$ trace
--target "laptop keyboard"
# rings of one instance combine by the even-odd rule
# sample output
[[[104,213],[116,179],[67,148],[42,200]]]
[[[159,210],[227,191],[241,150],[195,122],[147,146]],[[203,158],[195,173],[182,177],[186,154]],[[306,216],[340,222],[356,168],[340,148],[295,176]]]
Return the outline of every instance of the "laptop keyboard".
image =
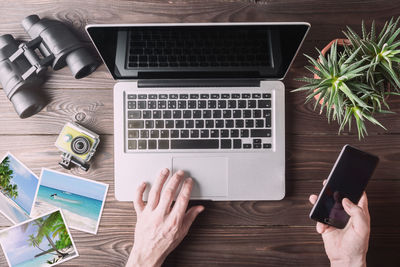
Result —
[[[272,98],[270,93],[240,93],[164,94],[136,94],[126,93],[125,97],[126,111],[126,151],[177,150],[199,149],[210,150],[264,150],[272,148],[272,131],[271,126]]]

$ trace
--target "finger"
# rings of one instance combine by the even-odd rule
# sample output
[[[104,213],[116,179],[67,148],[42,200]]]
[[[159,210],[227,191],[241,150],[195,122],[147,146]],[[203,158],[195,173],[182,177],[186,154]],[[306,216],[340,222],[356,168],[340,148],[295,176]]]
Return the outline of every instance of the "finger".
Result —
[[[316,227],[316,229],[319,234],[323,234],[326,230],[328,227],[329,226],[320,222],[317,222]]]
[[[159,176],[156,180],[149,193],[148,204],[149,205],[151,209],[155,209],[159,203],[161,191],[163,187],[165,182],[167,179],[169,175],[169,170],[167,167],[160,172]]]
[[[161,195],[161,197],[159,205],[157,206],[166,213],[170,212],[170,208],[176,194],[176,192],[184,176],[184,171],[180,170],[174,174],[168,182],[165,187]]]
[[[358,203],[358,206],[361,207],[361,208],[366,216],[369,218],[370,218],[370,216],[368,208],[368,201],[367,196],[365,191],[364,190],[363,194]]]
[[[193,207],[192,207],[187,211],[183,220],[182,226],[186,233],[188,231],[190,227],[193,223],[197,216],[204,210],[204,206],[195,206]]]
[[[316,202],[318,198],[318,196],[314,194],[313,194],[309,196],[309,200],[312,205],[314,205]]]
[[[136,193],[134,202],[134,206],[136,213],[138,213],[142,212],[145,206],[144,205],[143,198],[143,194],[146,188],[146,183],[144,182],[136,189]]]
[[[191,178],[187,178],[184,182],[180,192],[175,203],[171,213],[178,218],[179,226],[182,221],[186,211],[189,202],[192,189],[193,185],[193,181]]]
[[[342,204],[345,210],[351,217],[353,221],[354,226],[358,229],[363,230],[368,230],[369,225],[367,216],[365,215],[363,211],[360,207],[356,205],[347,198],[343,198]]]

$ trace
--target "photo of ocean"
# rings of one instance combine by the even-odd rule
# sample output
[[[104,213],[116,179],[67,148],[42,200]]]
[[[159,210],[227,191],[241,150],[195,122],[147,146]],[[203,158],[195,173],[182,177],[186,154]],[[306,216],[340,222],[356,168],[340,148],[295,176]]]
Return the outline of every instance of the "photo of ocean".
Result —
[[[74,176],[46,169],[43,169],[38,192],[34,208],[32,212],[32,216],[37,216],[55,209],[61,208],[65,216],[66,221],[71,228],[91,233],[96,234],[108,188],[107,184],[100,183]]]

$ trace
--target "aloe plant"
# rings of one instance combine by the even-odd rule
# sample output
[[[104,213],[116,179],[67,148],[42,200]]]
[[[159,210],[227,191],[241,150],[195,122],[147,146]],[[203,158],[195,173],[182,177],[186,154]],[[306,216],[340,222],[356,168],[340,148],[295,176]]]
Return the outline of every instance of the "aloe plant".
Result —
[[[389,106],[386,101],[387,95],[399,94],[400,82],[399,74],[400,66],[400,42],[396,40],[400,33],[398,26],[400,18],[396,20],[392,19],[384,25],[382,30],[377,37],[375,23],[372,23],[371,31],[367,32],[365,25],[362,21],[362,35],[360,36],[350,28],[344,34],[350,40],[350,45],[344,45],[344,52],[337,52],[337,41],[332,45],[329,51],[329,55],[324,55],[317,49],[319,56],[317,60],[305,54],[311,66],[306,66],[307,70],[319,77],[312,78],[306,77],[296,79],[307,84],[293,91],[307,91],[306,103],[316,98],[314,109],[320,104],[320,114],[326,109],[327,121],[336,120],[339,125],[339,134],[343,131],[346,125],[350,127],[354,118],[360,140],[367,132],[365,122],[368,121],[385,129],[383,125],[373,117],[377,113],[391,113]]]

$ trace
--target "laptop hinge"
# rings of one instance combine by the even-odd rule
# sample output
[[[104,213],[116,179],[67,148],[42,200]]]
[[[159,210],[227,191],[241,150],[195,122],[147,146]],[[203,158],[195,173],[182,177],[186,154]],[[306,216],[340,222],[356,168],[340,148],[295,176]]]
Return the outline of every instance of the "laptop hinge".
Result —
[[[138,80],[138,87],[146,88],[153,87],[260,87],[260,80],[256,79],[146,79],[142,80]]]

